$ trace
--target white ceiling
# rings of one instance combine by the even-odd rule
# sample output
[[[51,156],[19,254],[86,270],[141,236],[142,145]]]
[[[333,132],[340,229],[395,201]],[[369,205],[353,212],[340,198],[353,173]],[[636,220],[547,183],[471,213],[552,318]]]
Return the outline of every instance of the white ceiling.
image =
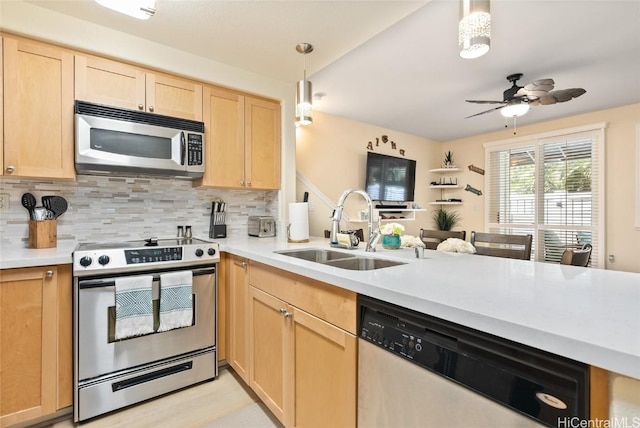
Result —
[[[524,73],[520,86],[541,78],[554,78],[557,89],[580,87],[586,89],[586,94],[569,102],[533,107],[528,114],[518,119],[518,126],[640,102],[640,1],[579,0],[491,0],[492,44],[489,54],[475,60],[462,60],[457,53],[457,28],[459,5],[458,0],[409,1],[331,1],[157,0],[157,13],[147,21],[139,21],[105,9],[91,0],[28,1],[53,10],[292,84],[301,78],[304,58],[294,50],[298,42],[311,42],[316,50],[306,56],[307,76],[313,83],[316,110],[440,141],[444,141],[503,129],[505,122],[499,112],[463,119],[492,106],[465,103],[465,99],[501,100],[503,91],[510,86],[505,77],[513,73]]]

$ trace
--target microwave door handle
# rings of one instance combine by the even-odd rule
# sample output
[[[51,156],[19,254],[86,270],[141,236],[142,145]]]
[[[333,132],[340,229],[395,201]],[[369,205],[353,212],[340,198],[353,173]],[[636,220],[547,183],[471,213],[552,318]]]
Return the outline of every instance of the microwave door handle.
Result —
[[[183,130],[181,133],[181,165],[184,165],[185,163],[186,151],[186,144],[184,132]]]

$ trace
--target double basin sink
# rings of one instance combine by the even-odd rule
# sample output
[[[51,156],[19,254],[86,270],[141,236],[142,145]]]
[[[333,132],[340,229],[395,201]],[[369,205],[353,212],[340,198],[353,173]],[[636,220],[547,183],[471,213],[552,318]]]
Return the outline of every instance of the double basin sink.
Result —
[[[405,264],[407,263],[378,258],[370,257],[363,257],[352,254],[337,251],[322,249],[311,249],[289,250],[274,251],[275,253],[287,256],[318,263],[329,266],[350,270],[356,270],[360,271],[380,269]]]

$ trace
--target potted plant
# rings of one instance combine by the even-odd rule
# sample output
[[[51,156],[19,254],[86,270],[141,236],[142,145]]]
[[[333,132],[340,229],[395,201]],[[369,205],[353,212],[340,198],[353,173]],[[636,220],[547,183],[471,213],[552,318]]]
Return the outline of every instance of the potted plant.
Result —
[[[432,217],[437,230],[448,231],[452,229],[455,225],[459,223],[460,219],[459,213],[452,211],[448,211],[442,208],[440,208],[432,213]]]
[[[380,227],[380,231],[382,236],[382,242],[383,248],[388,249],[399,249],[401,242],[401,235],[405,232],[405,227],[401,224],[391,222],[393,223],[387,223]]]
[[[446,168],[452,168],[454,167],[453,162],[453,155],[451,151],[447,151],[449,152],[445,153],[443,167]]]

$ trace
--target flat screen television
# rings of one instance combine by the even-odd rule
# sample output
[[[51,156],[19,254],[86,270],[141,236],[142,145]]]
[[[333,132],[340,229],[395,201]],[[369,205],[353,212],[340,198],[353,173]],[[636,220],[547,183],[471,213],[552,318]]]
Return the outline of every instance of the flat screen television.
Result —
[[[387,202],[414,202],[416,161],[408,159],[379,154],[374,152],[367,152],[366,176],[365,189],[373,201],[379,201],[383,204]]]

